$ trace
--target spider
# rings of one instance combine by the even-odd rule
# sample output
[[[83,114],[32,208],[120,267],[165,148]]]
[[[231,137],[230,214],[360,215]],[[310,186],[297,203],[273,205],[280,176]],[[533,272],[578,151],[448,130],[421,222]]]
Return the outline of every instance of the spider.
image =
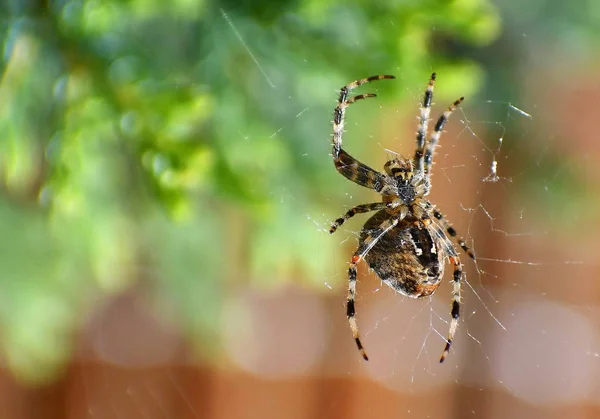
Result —
[[[352,157],[342,147],[345,112],[347,107],[359,100],[375,97],[375,94],[367,93],[349,97],[349,93],[362,84],[383,79],[395,79],[390,75],[379,75],[356,80],[342,87],[334,113],[333,126],[333,163],[340,174],[357,184],[374,190],[382,195],[382,201],[355,206],[331,224],[330,233],[334,233],[345,221],[357,214],[376,211],[374,215],[366,221],[360,233],[358,248],[352,256],[348,272],[347,316],[355,342],[364,360],[369,359],[361,342],[355,314],[357,264],[364,259],[383,282],[401,294],[413,298],[421,298],[432,295],[441,283],[446,259],[453,267],[453,284],[450,327],[440,362],[446,359],[456,332],[460,312],[462,263],[449,237],[454,238],[467,255],[475,260],[474,252],[435,206],[426,198],[432,188],[430,179],[434,152],[442,133],[443,128],[452,113],[465,98],[458,99],[443,112],[436,123],[432,134],[428,137],[428,125],[436,74],[433,73],[426,88],[420,114],[416,138],[416,150],[413,159],[393,158],[384,164],[385,175],[371,168]]]

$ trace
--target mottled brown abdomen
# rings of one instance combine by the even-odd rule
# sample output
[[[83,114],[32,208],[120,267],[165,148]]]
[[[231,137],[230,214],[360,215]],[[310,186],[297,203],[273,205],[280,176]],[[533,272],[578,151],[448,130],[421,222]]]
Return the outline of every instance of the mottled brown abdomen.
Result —
[[[436,290],[440,283],[444,272],[444,262],[446,255],[444,249],[438,248],[433,236],[436,232],[437,225],[433,224],[427,226],[414,218],[407,217],[396,226],[383,235],[370,251],[366,254],[365,259],[371,268],[386,284],[402,294],[414,298],[418,298],[430,295]],[[380,233],[378,226],[391,215],[383,210],[378,212],[367,221],[361,233],[360,238],[361,244],[369,235],[377,237]]]

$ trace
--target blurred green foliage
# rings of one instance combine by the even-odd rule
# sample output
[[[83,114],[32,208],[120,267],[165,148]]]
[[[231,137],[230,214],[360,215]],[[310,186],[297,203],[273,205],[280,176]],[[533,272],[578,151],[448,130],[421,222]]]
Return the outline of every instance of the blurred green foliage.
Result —
[[[178,323],[198,345],[217,332],[222,289],[249,280],[275,285],[298,272],[320,284],[324,258],[315,258],[311,251],[318,246],[322,255],[335,253],[336,241],[318,241],[307,228],[306,215],[322,213],[326,204],[343,196],[332,180],[337,176],[329,160],[328,139],[335,89],[351,79],[379,73],[399,74],[403,83],[389,84],[397,99],[406,86],[421,86],[432,68],[449,75],[448,89],[467,92],[477,88],[480,73],[475,63],[454,58],[435,41],[454,38],[465,44],[485,45],[499,33],[499,18],[488,0],[441,0],[388,2],[321,0],[270,1],[110,0],[7,1],[0,6],[2,46],[0,92],[0,202],[1,236],[0,315],[2,351],[7,363],[21,379],[36,381],[50,378],[69,357],[73,334],[85,321],[90,308],[103,297],[136,285],[150,289],[163,313],[176,313]]]

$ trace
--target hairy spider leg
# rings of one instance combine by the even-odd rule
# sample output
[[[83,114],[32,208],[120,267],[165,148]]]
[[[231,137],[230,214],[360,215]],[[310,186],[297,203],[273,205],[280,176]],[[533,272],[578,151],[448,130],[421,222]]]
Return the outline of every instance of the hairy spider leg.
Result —
[[[449,258],[450,263],[453,264],[454,269],[453,274],[453,287],[452,298],[451,319],[448,337],[446,341],[446,345],[442,354],[439,362],[443,363],[448,354],[455,336],[458,325],[458,321],[460,314],[461,287],[462,269],[462,264],[459,257],[455,256]]]
[[[440,359],[440,363],[444,361],[448,353],[458,325],[458,320],[460,308],[460,293],[461,289],[460,282],[462,275],[462,263],[458,257],[450,257],[449,260],[454,267],[452,302],[451,314],[452,318],[450,326],[449,336],[447,340],[446,346]],[[466,243],[463,237],[458,235],[455,229],[440,211],[434,208],[429,208],[433,211],[433,216],[440,222],[443,228],[447,231],[448,235],[452,237],[468,256],[475,261],[476,257],[474,252]]]
[[[344,131],[345,115],[346,108],[351,104],[359,100],[377,96],[374,94],[368,93],[355,96],[348,98],[349,92],[361,85],[372,81],[384,79],[394,79],[395,77],[391,75],[378,75],[356,80],[341,88],[338,99],[338,103],[334,111],[332,142],[332,154],[334,164],[339,173],[348,179],[362,186],[379,191],[383,188],[383,183],[384,175],[357,160],[342,149],[342,139]]]
[[[417,144],[414,158],[415,166],[415,171],[422,174],[424,170],[424,156],[425,142],[427,134],[429,118],[433,96],[435,82],[436,76],[436,72],[432,73],[425,92],[422,104],[420,108],[419,124],[417,129],[416,144]]]
[[[357,265],[365,256],[368,252],[386,233],[397,225],[401,220],[396,217],[390,219],[386,219],[378,228],[373,231],[376,234],[370,234],[360,243],[358,248],[352,257],[348,273],[349,277],[347,301],[347,316],[353,336],[359,351],[364,359],[368,362],[368,357],[364,348],[361,342],[355,314],[356,281],[357,271]]]
[[[446,218],[440,211],[436,209],[433,212],[435,218],[440,221],[448,233],[471,259],[476,260],[476,256],[473,250],[466,243],[463,237],[458,235],[456,231]]]
[[[451,115],[464,99],[464,97],[462,97],[457,100],[444,111],[437,121],[435,125],[434,130],[428,142],[424,158],[425,162],[425,174],[429,176],[433,162],[433,154],[436,147],[443,131],[443,128],[446,123]]]
[[[390,204],[386,202],[376,202],[374,203],[364,204],[356,206],[347,211],[343,216],[337,219],[332,223],[329,233],[332,234],[347,220],[357,214],[380,210],[390,206]]]

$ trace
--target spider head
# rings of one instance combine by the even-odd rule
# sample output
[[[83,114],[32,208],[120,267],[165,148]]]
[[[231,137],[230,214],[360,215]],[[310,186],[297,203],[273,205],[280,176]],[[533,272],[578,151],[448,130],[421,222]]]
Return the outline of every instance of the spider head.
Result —
[[[392,177],[397,181],[399,185],[409,185],[414,175],[412,161],[408,159],[394,159],[385,163],[384,168],[387,174]]]
[[[413,162],[409,159],[393,159],[385,163],[384,168],[388,175],[395,180],[396,184],[394,195],[398,196],[406,205],[411,204],[414,200],[417,192],[415,188],[415,182],[418,182],[413,171]]]

